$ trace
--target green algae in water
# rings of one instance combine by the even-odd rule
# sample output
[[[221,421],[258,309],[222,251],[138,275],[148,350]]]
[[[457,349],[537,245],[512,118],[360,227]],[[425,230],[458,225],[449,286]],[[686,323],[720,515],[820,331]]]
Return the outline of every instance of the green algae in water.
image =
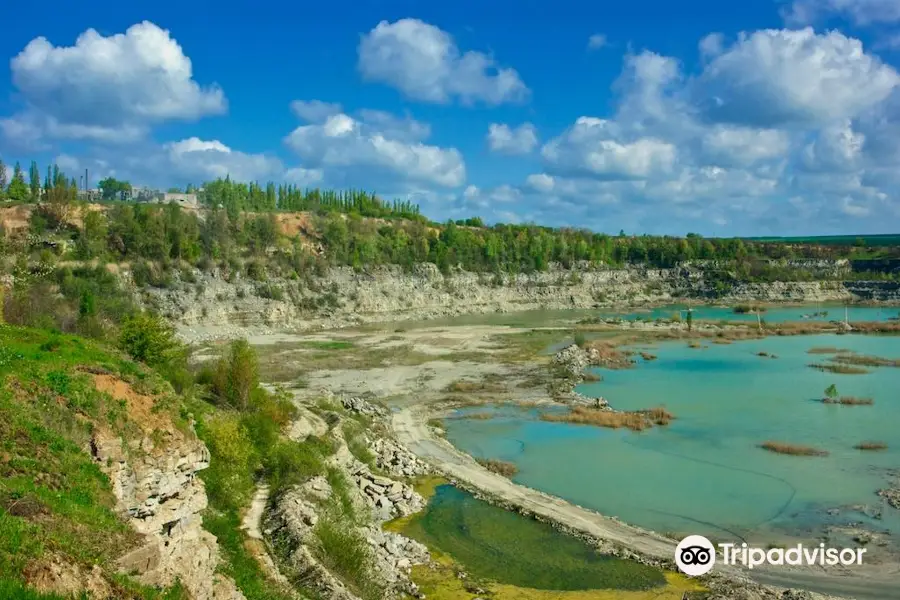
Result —
[[[443,485],[438,487],[426,510],[409,522],[404,533],[454,558],[474,577],[525,588],[561,591],[601,589],[644,590],[664,586],[666,581],[662,571],[653,567],[601,554],[580,540],[557,531],[551,526],[496,507],[450,485]]]

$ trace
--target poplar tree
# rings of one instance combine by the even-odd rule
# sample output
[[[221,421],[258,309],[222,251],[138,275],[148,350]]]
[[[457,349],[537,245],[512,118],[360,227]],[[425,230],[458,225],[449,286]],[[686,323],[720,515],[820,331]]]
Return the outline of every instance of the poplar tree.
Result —
[[[30,202],[37,202],[39,199],[41,185],[40,184],[40,172],[36,161],[32,161],[29,171],[29,177],[30,181],[29,185],[30,189]]]

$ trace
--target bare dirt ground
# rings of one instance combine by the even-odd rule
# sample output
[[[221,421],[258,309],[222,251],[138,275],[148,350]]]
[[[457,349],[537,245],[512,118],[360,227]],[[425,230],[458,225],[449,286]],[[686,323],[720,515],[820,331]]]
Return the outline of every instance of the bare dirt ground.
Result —
[[[480,325],[403,330],[322,332],[304,335],[282,334],[251,339],[262,354],[262,375],[278,375],[282,383],[301,377],[303,385],[293,393],[313,397],[323,389],[357,395],[372,394],[393,409],[392,426],[399,441],[447,475],[512,504],[567,526],[649,557],[671,560],[677,543],[661,534],[641,529],[510,481],[489,471],[434,433],[427,424],[430,418],[446,412],[448,406],[464,397],[466,402],[521,402],[550,401],[545,387],[548,357],[540,353],[552,344],[565,338],[565,332]],[[742,568],[716,566],[716,571],[725,575],[751,577],[757,582],[780,587],[791,587],[862,600],[897,598],[900,566],[884,564],[825,571],[821,568],[775,567],[757,568],[750,572]],[[491,383],[468,393],[453,395],[454,386],[478,381]]]

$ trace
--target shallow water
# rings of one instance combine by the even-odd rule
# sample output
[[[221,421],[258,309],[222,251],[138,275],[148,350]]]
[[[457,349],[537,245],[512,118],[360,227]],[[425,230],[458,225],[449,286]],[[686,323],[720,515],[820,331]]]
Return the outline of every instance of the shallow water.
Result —
[[[827,356],[806,354],[812,346],[834,346],[881,357],[900,358],[900,337],[818,335],[768,338],[690,350],[684,342],[666,342],[651,350],[659,357],[629,370],[602,371],[603,381],[578,387],[583,394],[606,397],[615,408],[631,410],[663,405],[678,417],[668,426],[639,432],[539,421],[534,410],[500,409],[496,420],[447,420],[447,435],[454,444],[475,456],[513,461],[520,469],[514,480],[646,528],[673,533],[699,533],[723,539],[742,538],[757,544],[789,537],[814,538],[823,525],[861,521],[875,529],[900,534],[900,511],[887,506],[874,493],[887,484],[887,470],[900,467],[900,368],[876,368],[868,375],[835,375],[808,368],[807,363],[824,362]],[[808,445],[830,451],[827,457],[801,457],[772,454],[756,447],[766,439]],[[874,406],[825,405],[817,401],[831,382],[836,384],[841,395],[874,397]],[[829,509],[866,504],[883,511],[883,519],[871,519],[856,511],[828,515]],[[890,448],[883,452],[861,452],[852,447],[863,440],[885,441]],[[776,359],[756,356],[761,350],[778,355]]]
[[[402,321],[387,325],[382,323],[368,327],[381,329],[394,327],[406,330],[422,328],[483,325],[517,327],[559,326],[591,318],[608,318],[619,317],[627,320],[644,319],[669,319],[678,314],[683,317],[688,305],[674,304],[647,309],[622,311],[582,309],[562,310],[537,310],[501,313],[490,313],[466,315],[427,320],[416,320]],[[833,304],[810,304],[797,306],[770,307],[761,317],[770,323],[790,321],[816,321],[845,320],[845,310],[843,305]],[[693,305],[694,319],[715,321],[726,320],[758,320],[755,314],[735,314],[733,308],[725,306]],[[849,321],[885,321],[900,317],[900,307],[877,307],[856,306],[847,308]],[[804,318],[804,316],[823,311],[828,312],[826,316]]]
[[[579,590],[602,589],[641,590],[666,585],[664,574],[658,569],[634,562],[601,555],[580,540],[560,533],[550,526],[488,504],[450,485],[443,485],[438,487],[425,512],[414,518],[404,528],[405,533],[450,556],[465,566],[467,571],[476,577],[525,588],[548,590]]]
[[[900,315],[900,307],[860,306],[845,307],[839,304],[828,304],[812,305],[808,304],[800,306],[769,307],[759,316],[769,323],[796,321],[826,322],[835,320],[842,321],[847,318],[851,321],[876,321],[881,322],[897,319]],[[692,306],[694,319],[701,320],[757,321],[757,314],[735,313],[733,307],[705,306]],[[644,319],[671,318],[675,314],[680,314],[683,318],[687,305],[668,305],[645,310],[626,312],[603,312],[600,316],[619,316],[627,320]],[[828,313],[824,315],[811,316],[823,312]]]

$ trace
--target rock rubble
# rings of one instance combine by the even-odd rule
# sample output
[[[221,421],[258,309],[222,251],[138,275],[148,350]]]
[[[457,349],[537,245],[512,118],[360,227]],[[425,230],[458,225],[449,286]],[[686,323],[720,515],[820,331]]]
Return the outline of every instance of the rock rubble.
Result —
[[[400,481],[378,475],[372,474],[367,465],[360,465],[351,471],[352,478],[368,504],[372,509],[376,520],[383,522],[394,518],[403,517],[420,511],[425,507],[426,501],[410,486]]]
[[[382,438],[376,438],[369,446],[375,456],[377,468],[393,476],[400,477],[412,477],[424,475],[431,472],[430,467],[411,452],[393,440]]]

